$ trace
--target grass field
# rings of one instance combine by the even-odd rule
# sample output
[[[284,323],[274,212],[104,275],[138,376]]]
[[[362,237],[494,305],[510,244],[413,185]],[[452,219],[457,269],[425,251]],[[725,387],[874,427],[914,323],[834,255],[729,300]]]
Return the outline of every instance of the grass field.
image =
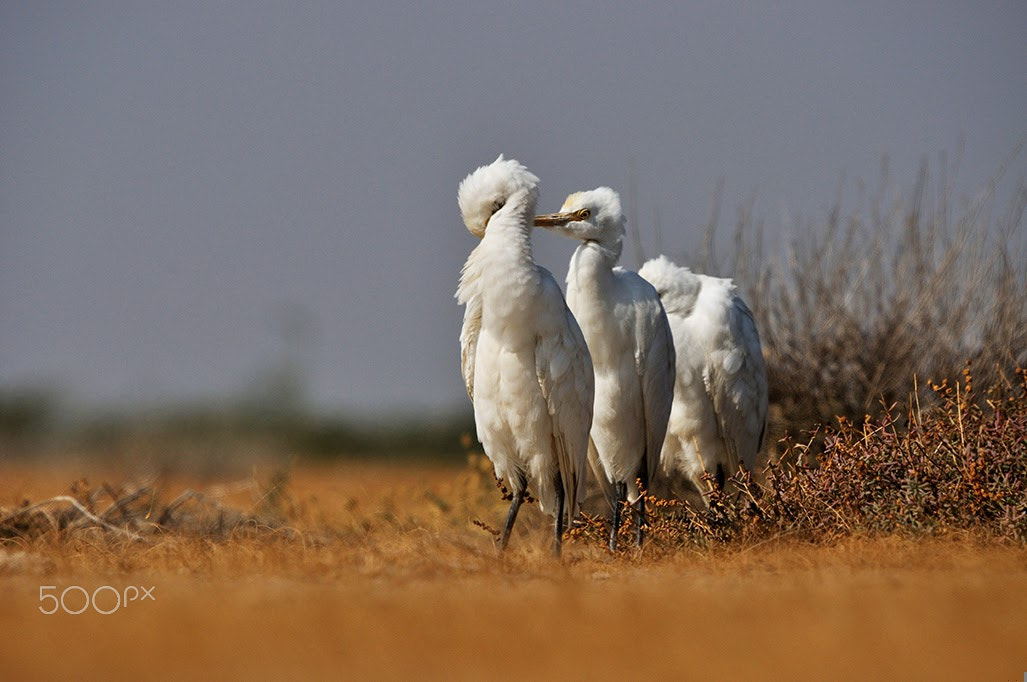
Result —
[[[0,547],[0,654],[5,680],[78,676],[97,679],[194,677],[275,678],[431,677],[453,679],[553,677],[634,677],[640,674],[699,679],[1020,679],[1027,668],[1027,550],[1021,545],[958,532],[929,539],[854,536],[816,545],[784,536],[759,543],[685,550],[662,547],[658,538],[643,551],[611,557],[596,543],[581,538],[567,542],[562,562],[548,557],[548,527],[534,506],[527,508],[507,554],[496,556],[490,535],[472,521],[499,525],[505,504],[477,465],[442,467],[366,463],[294,468],[286,478],[258,472],[243,480],[164,479],[152,486],[155,511],[188,487],[206,495],[176,508],[175,516],[196,522],[179,530],[144,533],[138,542],[95,527],[7,539]],[[8,514],[22,502],[99,489],[99,481],[121,482],[108,471],[86,471],[88,482],[69,489],[69,471],[6,466],[0,472],[0,504]],[[55,595],[75,584],[90,593],[102,586],[153,588],[153,599],[130,602],[113,613],[41,614],[40,586],[55,586]],[[232,528],[224,522],[225,510],[238,510],[250,519]],[[86,603],[80,591],[70,592],[67,608],[76,611]],[[97,596],[101,611],[115,608],[112,591]]]

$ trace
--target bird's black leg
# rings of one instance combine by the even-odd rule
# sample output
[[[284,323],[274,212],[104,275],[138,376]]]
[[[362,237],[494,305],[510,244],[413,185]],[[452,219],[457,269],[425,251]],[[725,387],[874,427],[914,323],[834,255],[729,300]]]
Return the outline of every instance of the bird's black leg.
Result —
[[[565,493],[562,481],[562,476],[558,473],[555,480],[556,487],[557,503],[556,507],[555,532],[553,547],[553,553],[554,557],[559,558],[561,554],[562,537],[564,529],[564,519]]]
[[[640,495],[636,507],[636,542],[638,547],[641,548],[644,540],[644,528],[646,524],[645,501],[645,497],[648,493],[649,479],[646,461],[644,456],[639,473],[640,487],[641,485]]]
[[[626,499],[626,494],[627,487],[625,482],[615,483],[616,500],[614,504],[612,528],[609,543],[609,551],[616,552],[617,538],[621,522],[621,514],[622,508]]]
[[[520,507],[523,501],[525,494],[525,484],[521,480],[521,484],[516,487],[513,494],[513,499],[508,514],[506,524],[498,540],[498,547],[500,551],[505,550]]]

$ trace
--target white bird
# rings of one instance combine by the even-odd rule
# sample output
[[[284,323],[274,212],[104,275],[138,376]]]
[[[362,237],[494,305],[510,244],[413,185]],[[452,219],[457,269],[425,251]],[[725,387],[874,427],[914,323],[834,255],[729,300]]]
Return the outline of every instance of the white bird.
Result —
[[[673,399],[675,351],[670,327],[657,291],[637,273],[615,266],[621,254],[624,234],[624,222],[618,194],[607,186],[569,195],[559,213],[535,217],[535,224],[582,241],[571,258],[567,279],[567,303],[581,326],[591,354],[595,372],[595,398],[591,436],[590,459],[598,479],[607,481],[606,493],[613,506],[613,525],[608,547],[615,551],[621,511],[625,499],[636,508],[638,546],[644,541],[645,499],[641,492],[648,490],[651,477],[656,477]]]
[[[722,489],[726,479],[738,471],[740,462],[752,472],[764,436],[768,410],[768,383],[759,337],[752,313],[739,296],[732,280],[692,273],[688,268],[678,266],[664,256],[646,262],[639,271],[659,292],[670,321],[677,353],[675,398],[663,451],[664,472],[670,480],[684,476],[701,494],[708,504],[709,487],[701,478],[708,471]]]
[[[527,491],[537,498],[543,511],[555,517],[554,554],[559,555],[564,525],[576,516],[585,493],[587,452],[594,391],[592,362],[584,338],[553,275],[534,262],[531,243],[532,222],[538,196],[539,179],[518,162],[500,157],[492,164],[478,168],[461,182],[457,201],[467,230],[481,239],[463,266],[456,299],[467,306],[460,336],[464,382],[473,404],[478,438],[492,462],[497,478],[509,487],[514,497],[498,544],[501,550],[506,546],[520,506]]]

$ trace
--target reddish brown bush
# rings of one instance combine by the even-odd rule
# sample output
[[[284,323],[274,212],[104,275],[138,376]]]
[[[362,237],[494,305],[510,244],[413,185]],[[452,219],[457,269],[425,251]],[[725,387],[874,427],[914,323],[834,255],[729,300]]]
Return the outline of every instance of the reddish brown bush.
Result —
[[[1016,369],[1017,384],[999,385],[979,395],[968,366],[960,383],[931,386],[940,404],[921,412],[915,401],[903,419],[896,419],[894,406],[857,424],[840,417],[835,427],[818,429],[805,442],[786,441],[784,456],[769,463],[764,484],[755,483],[747,471],[735,476],[727,492],[712,492],[709,509],[699,509],[681,502],[651,499],[653,538],[662,545],[703,545],[734,540],[757,541],[788,534],[819,543],[854,534],[938,535],[953,531],[970,531],[1017,542],[1027,541],[1027,370]],[[591,518],[581,535],[602,534],[604,521]]]

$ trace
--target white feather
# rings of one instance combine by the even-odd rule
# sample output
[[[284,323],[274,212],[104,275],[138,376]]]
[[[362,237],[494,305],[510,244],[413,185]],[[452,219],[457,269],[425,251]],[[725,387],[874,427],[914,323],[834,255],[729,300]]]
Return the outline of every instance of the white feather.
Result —
[[[627,483],[629,502],[639,497],[638,478],[645,483],[658,474],[662,449],[673,398],[674,384],[674,347],[669,324],[656,290],[636,273],[615,266],[620,255],[624,229],[619,199],[615,191],[605,187],[569,195],[560,212],[566,215],[588,209],[587,217],[548,226],[552,231],[583,241],[572,256],[567,279],[567,302],[582,328],[595,368],[595,400],[591,435],[595,458],[612,501],[612,484]]]
[[[458,199],[466,227],[481,239],[463,267],[457,298],[466,308],[460,337],[463,376],[473,403],[478,437],[494,466],[496,476],[516,491],[523,485],[537,498],[543,511],[555,514],[558,485],[563,487],[567,519],[575,517],[584,496],[586,477],[585,468],[594,384],[591,360],[580,330],[551,274],[534,263],[530,240],[531,221],[537,199],[538,179],[517,162],[502,158],[473,172],[461,183]]]
[[[709,489],[701,480],[704,470],[715,474],[719,466],[725,477],[733,476],[742,462],[748,470],[754,470],[764,434],[768,409],[767,379],[759,337],[752,314],[738,295],[732,280],[692,273],[688,268],[677,266],[663,255],[646,263],[639,271],[658,291],[668,315],[677,353],[675,396],[664,447],[663,468],[668,477],[683,476],[702,492]]]

